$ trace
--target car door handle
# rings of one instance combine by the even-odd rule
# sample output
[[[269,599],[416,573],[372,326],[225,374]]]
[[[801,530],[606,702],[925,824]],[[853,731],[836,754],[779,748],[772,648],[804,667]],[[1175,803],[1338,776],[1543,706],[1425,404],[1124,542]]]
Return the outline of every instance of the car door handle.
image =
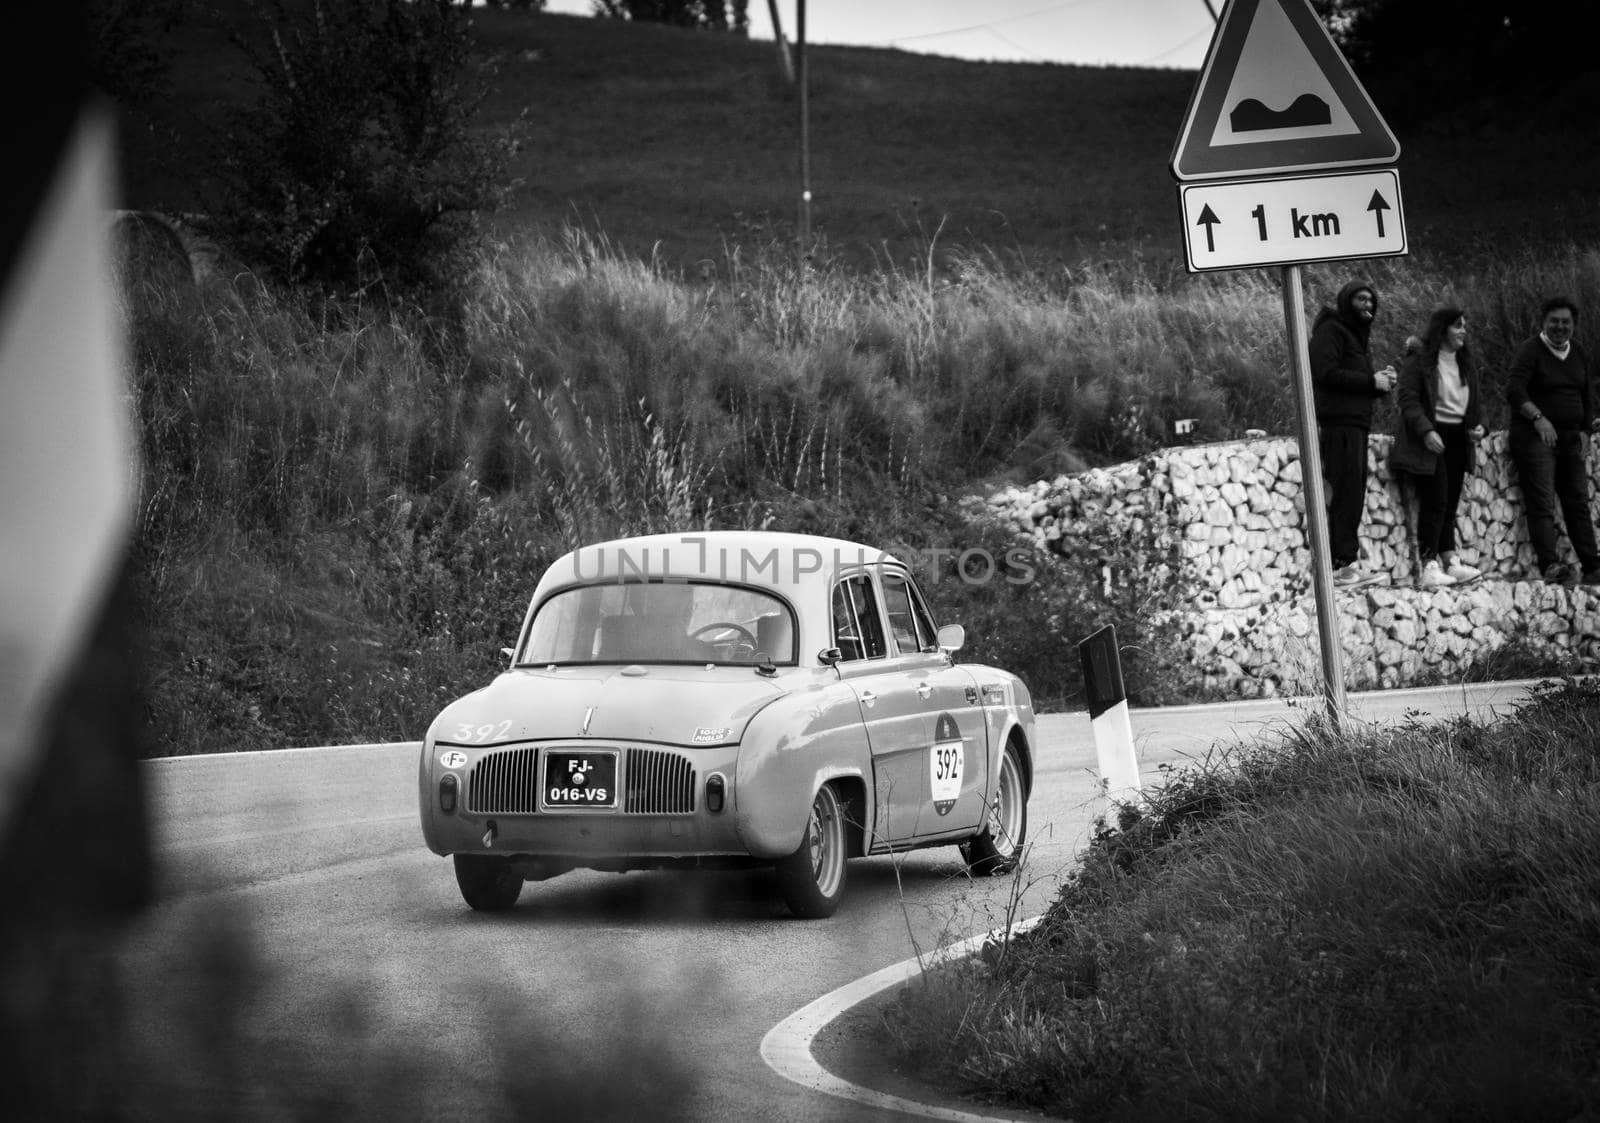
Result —
[[[930,684],[926,683],[921,683],[916,686],[915,690],[920,699],[926,700],[932,695],[932,688]]]
[[[863,706],[870,707],[876,703],[877,695],[872,690],[863,690],[858,697]]]

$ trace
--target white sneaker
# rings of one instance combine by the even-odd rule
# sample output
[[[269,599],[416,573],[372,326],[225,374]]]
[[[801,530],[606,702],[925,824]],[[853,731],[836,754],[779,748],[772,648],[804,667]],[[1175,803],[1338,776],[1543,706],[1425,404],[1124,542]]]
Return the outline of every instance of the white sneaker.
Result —
[[[1337,587],[1353,587],[1364,583],[1365,576],[1353,563],[1340,567],[1334,568],[1332,572],[1332,582]]]
[[[1443,560],[1443,571],[1457,583],[1463,583],[1474,580],[1482,575],[1482,571],[1475,567],[1462,563],[1454,554],[1446,554]]]
[[[1425,562],[1417,579],[1416,584],[1419,589],[1427,589],[1447,587],[1457,583],[1455,578],[1445,572],[1438,558],[1432,558]]]
[[[1342,567],[1335,568],[1332,573],[1333,585],[1337,588],[1352,589],[1380,583],[1385,583],[1389,580],[1387,574],[1364,571],[1356,562]]]

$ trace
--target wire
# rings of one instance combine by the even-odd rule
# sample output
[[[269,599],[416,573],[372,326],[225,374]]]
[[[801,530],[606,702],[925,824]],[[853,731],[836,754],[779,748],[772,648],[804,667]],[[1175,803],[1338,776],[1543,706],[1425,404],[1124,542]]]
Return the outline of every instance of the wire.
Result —
[[[1053,61],[1038,54],[1029,48],[1019,43],[992,27],[982,29],[991,36],[1025,56],[1039,62],[1048,62]]]
[[[1198,40],[1212,36],[1215,32],[1215,27],[1207,27],[1202,29],[1175,46],[1169,49],[1143,61],[1139,66],[1149,66],[1182,51]]]
[[[1063,2],[987,22],[933,32],[898,37],[871,44],[869,46],[888,46],[925,39],[936,38],[976,31],[991,31],[1002,24],[1020,21],[1053,12],[1082,6],[1093,3],[1102,3],[1106,0],[1063,0]]]

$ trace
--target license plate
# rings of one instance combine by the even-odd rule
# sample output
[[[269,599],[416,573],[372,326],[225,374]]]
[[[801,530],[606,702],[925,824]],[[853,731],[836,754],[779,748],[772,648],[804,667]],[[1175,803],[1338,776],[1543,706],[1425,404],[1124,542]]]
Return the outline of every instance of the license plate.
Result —
[[[584,808],[615,809],[619,806],[617,786],[617,753],[613,751],[557,751],[546,751],[544,758],[543,804],[549,809]]]

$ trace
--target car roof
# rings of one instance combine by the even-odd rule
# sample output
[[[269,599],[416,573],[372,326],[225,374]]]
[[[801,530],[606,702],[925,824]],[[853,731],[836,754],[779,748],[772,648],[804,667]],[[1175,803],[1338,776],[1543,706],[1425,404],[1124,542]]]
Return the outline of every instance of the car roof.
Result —
[[[673,579],[719,581],[771,588],[793,597],[809,586],[830,584],[840,570],[880,564],[900,564],[896,558],[882,549],[842,539],[790,532],[728,530],[661,534],[626,538],[587,545],[562,556],[543,574],[533,599],[537,601],[554,588],[580,583]]]

